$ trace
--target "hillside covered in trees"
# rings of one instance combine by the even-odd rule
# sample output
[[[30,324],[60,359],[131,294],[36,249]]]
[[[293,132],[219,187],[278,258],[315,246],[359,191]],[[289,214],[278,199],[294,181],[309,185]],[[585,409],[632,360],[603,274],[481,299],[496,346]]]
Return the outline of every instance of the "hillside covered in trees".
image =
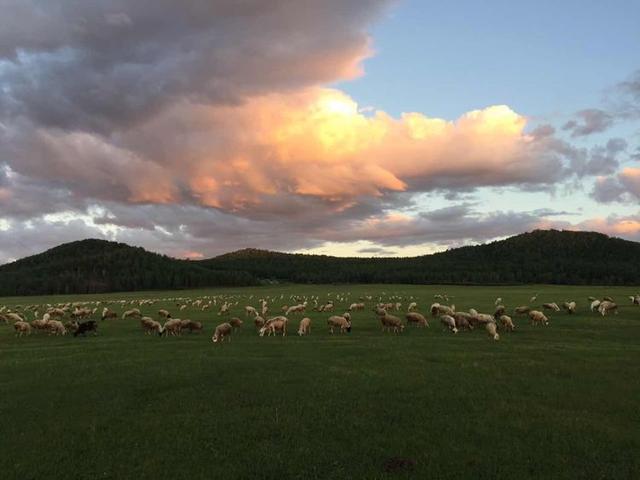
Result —
[[[255,285],[270,282],[315,283],[404,283],[421,284],[444,283],[467,284],[517,284],[532,283],[632,285],[640,284],[640,243],[609,237],[600,233],[545,230],[538,230],[487,244],[458,248],[435,254],[409,258],[342,258],[318,255],[290,254],[251,249],[243,250],[200,261],[177,260],[123,244],[98,240],[87,240],[65,244],[38,255],[26,258],[0,267],[0,295],[16,295],[146,290],[151,289],[178,289],[211,286]]]
[[[191,261],[179,260],[149,252],[141,248],[120,243],[91,239],[64,244],[37,255],[31,256],[0,267],[0,295],[70,294],[75,293],[92,293],[162,289],[180,289],[219,285],[249,285],[256,281],[249,273],[227,271],[218,271]]]

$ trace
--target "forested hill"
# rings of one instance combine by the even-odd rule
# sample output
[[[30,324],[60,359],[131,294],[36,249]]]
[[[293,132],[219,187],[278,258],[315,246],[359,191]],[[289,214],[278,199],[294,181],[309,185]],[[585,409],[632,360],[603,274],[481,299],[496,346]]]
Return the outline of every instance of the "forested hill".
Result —
[[[503,240],[481,245],[458,248],[435,254],[409,258],[340,258],[324,256],[287,254],[249,249],[231,253],[200,262],[211,268],[233,271],[246,271],[259,278],[307,283],[448,283],[471,284],[530,283],[587,284],[640,284],[640,243],[609,237],[600,233],[547,230],[537,230]]]
[[[191,261],[179,260],[120,243],[90,239],[64,244],[37,255],[31,256],[0,267],[0,295],[22,295],[88,293],[158,289],[177,289],[221,285],[247,285],[255,282],[251,274],[226,271],[220,272]]]
[[[487,244],[458,248],[435,254],[409,258],[344,258],[316,255],[289,254],[251,249],[243,250],[200,261],[178,260],[119,243],[97,240],[85,240],[62,245],[42,253],[0,267],[0,295],[17,295],[175,289],[211,286],[229,286],[252,285],[269,282],[318,283],[428,283],[495,284],[541,283],[580,284],[640,285],[640,243],[613,238],[598,233],[545,230],[538,230]]]

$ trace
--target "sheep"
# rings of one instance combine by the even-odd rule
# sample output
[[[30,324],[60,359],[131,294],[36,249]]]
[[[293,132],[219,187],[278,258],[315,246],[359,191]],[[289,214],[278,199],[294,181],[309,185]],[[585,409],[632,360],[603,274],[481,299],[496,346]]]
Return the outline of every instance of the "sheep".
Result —
[[[88,317],[92,315],[92,310],[85,308],[80,309],[76,308],[70,315],[71,318],[76,320],[79,319],[83,319]]]
[[[236,330],[242,327],[243,323],[243,322],[240,318],[236,317],[232,317],[229,321],[228,323],[232,325],[233,329]]]
[[[187,320],[188,323],[184,324],[184,322],[181,326],[182,331],[183,330],[187,329],[190,333],[197,332],[202,332],[203,330],[203,325],[201,322],[197,321]]]
[[[576,307],[576,302],[574,301],[570,301],[572,302],[564,302],[563,304],[563,308],[568,312],[566,313],[571,314],[575,313]]]
[[[603,301],[607,301],[613,303],[614,303],[614,299],[612,297],[608,296],[604,296],[603,299]]]
[[[506,312],[506,307],[503,305],[497,305],[494,314],[494,318],[496,319],[505,314]]]
[[[548,325],[549,322],[547,317],[541,312],[536,310],[531,310],[528,315],[531,320],[533,325],[536,325],[540,324],[544,325]]]
[[[48,321],[49,321],[48,317],[45,319],[38,319],[34,320],[31,322],[31,326],[36,332],[42,330],[47,330],[48,328]],[[46,313],[45,316],[47,315]]]
[[[601,302],[600,306],[598,307],[598,311],[603,317],[609,313],[612,312],[616,314],[618,313],[618,306],[614,302],[605,300],[606,301]]]
[[[228,322],[224,322],[226,323],[219,324],[216,328],[212,337],[212,343],[224,342],[225,338],[228,338],[229,343],[231,340],[231,335],[233,331],[233,327]]]
[[[484,324],[490,323],[495,321],[495,319],[492,315],[481,313],[477,313],[477,312],[474,314],[470,314],[469,322],[473,325]]]
[[[382,331],[391,331],[393,328],[394,333],[403,332],[405,327],[400,318],[390,314],[386,314],[379,317],[382,325]]]
[[[181,331],[181,320],[172,318],[166,321],[162,327],[160,334],[163,335],[166,333],[169,335],[175,336],[180,335]]]
[[[230,307],[231,305],[227,302],[226,302],[221,305],[221,306],[218,313],[218,316],[224,315],[228,315],[230,312]]]
[[[261,328],[265,325],[265,321],[263,317],[258,315],[254,318],[254,323],[255,327],[259,330]]]
[[[430,311],[433,317],[440,315],[447,315],[452,316],[455,312],[455,305],[448,306],[446,305],[442,305],[438,303],[433,303],[430,308]]]
[[[308,335],[310,334],[311,319],[307,317],[306,317],[301,320],[299,325],[298,334],[299,336]]]
[[[591,302],[590,307],[590,308],[592,312],[598,310],[599,307],[602,301],[595,299]]]
[[[50,320],[47,324],[47,328],[49,329],[50,335],[66,335],[67,331],[61,321],[55,320]]]
[[[159,333],[157,334],[162,334],[162,325],[158,322],[149,317],[142,317],[140,321],[145,334],[145,335],[149,335],[154,332]]]
[[[333,334],[334,332],[334,328],[339,328],[340,333],[344,333],[345,331],[351,333],[351,322],[344,317],[335,315],[330,317],[327,321],[330,329],[330,333]]]
[[[319,307],[318,310],[320,312],[326,312],[333,311],[334,309],[334,305],[333,301],[330,301],[325,304]]]
[[[142,316],[141,312],[139,309],[135,308],[134,309],[128,310],[123,313],[122,318],[124,320],[133,317],[141,318]]]
[[[349,308],[348,310],[351,311],[355,311],[364,310],[365,308],[365,304],[363,303],[352,303]]]
[[[473,328],[472,321],[472,317],[469,313],[463,312],[456,312],[453,316],[457,330],[461,330],[465,330],[463,329],[472,330]]]
[[[496,298],[494,302],[494,306],[496,306],[496,307],[501,304],[502,304],[502,299],[503,298],[500,297]]]
[[[458,329],[456,325],[455,319],[451,316],[446,314],[440,316],[440,319],[441,323],[455,334],[458,333]]]
[[[85,337],[87,332],[93,332],[97,336],[97,329],[98,325],[95,320],[90,320],[77,324],[76,322],[76,327],[73,331],[74,338],[81,334]]]
[[[419,327],[429,327],[429,324],[426,318],[421,314],[417,312],[408,312],[405,316],[408,324],[414,324]]]
[[[102,321],[110,319],[117,319],[118,316],[117,313],[109,309],[110,308],[105,307],[102,312],[101,318],[101,322]]]
[[[172,317],[169,311],[165,309],[160,309],[158,312],[158,316],[162,319],[168,319],[172,318]]]
[[[522,314],[526,314],[531,310],[529,306],[519,306],[514,309],[515,314],[521,315]]]
[[[5,317],[10,321],[16,323],[14,322],[23,321],[24,323],[25,319],[22,316],[16,313],[12,312],[5,314]]]
[[[28,335],[27,336],[31,334],[31,325],[28,323],[24,321],[18,321],[14,323],[14,325],[15,335],[21,337],[24,335]]]
[[[417,308],[417,304],[416,302],[412,302],[408,305],[407,310],[407,312],[412,312],[416,310]]]
[[[559,306],[554,302],[550,303],[545,303],[543,304],[543,308],[546,310],[552,310],[557,312],[561,311],[560,310]]]
[[[47,311],[47,312],[51,317],[58,318],[64,317],[65,313],[66,313],[65,310],[58,308],[52,308]]]
[[[490,322],[485,325],[485,328],[489,334],[493,339],[497,341],[500,337],[496,330],[497,328],[495,323],[494,322]]]
[[[503,315],[499,317],[499,319],[500,325],[507,330],[512,331],[514,331],[515,327],[511,317],[507,315]]]
[[[256,309],[252,306],[245,306],[245,315],[248,317],[252,316],[257,317],[258,315],[258,313]]]
[[[286,317],[282,316],[279,316],[268,319],[265,324],[259,331],[260,336],[264,336],[266,332],[268,336],[274,335],[278,332],[282,332],[282,336],[286,336],[286,329],[288,321]]]

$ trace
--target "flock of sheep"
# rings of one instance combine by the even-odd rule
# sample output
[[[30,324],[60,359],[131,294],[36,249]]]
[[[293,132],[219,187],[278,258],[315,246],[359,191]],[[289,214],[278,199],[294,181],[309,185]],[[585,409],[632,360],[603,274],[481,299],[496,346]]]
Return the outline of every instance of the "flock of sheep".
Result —
[[[482,313],[472,308],[467,311],[457,311],[447,295],[435,295],[436,302],[431,305],[426,316],[418,311],[418,305],[413,297],[390,296],[385,302],[379,297],[375,299],[371,295],[360,297],[357,302],[349,302],[350,294],[330,294],[331,299],[321,302],[318,296],[289,296],[297,303],[278,306],[281,314],[269,317],[272,305],[284,302],[284,295],[258,299],[258,306],[246,305],[243,309],[245,317],[251,319],[259,336],[286,335],[290,318],[297,315],[302,316],[298,324],[297,334],[302,336],[311,334],[311,318],[304,315],[309,311],[329,314],[326,324],[330,333],[349,333],[352,328],[352,313],[371,309],[377,317],[383,332],[402,333],[407,325],[419,327],[429,327],[429,318],[438,319],[444,327],[455,334],[461,331],[483,328],[493,340],[500,340],[499,330],[515,331],[515,324],[501,298],[494,300],[495,310],[491,313]],[[154,303],[170,301],[175,304],[176,312],[217,310],[217,316],[230,318],[216,326],[212,338],[213,343],[230,341],[232,333],[243,326],[242,318],[231,316],[231,311],[240,306],[240,298],[231,296],[205,296],[194,299],[182,297],[169,299],[152,299],[82,302],[59,304],[17,306],[12,309],[0,306],[0,322],[13,324],[16,336],[25,336],[35,332],[46,332],[50,335],[65,335],[70,331],[75,336],[91,333],[97,334],[98,322],[89,318],[99,315],[100,320],[133,319],[138,320],[145,335],[178,336],[184,332],[195,333],[204,331],[202,322],[176,318],[166,307],[157,311],[157,319],[144,315],[141,310],[153,308]],[[577,305],[575,301],[568,301],[559,305],[555,302],[545,303],[536,308],[524,305],[513,308],[513,315],[527,315],[533,325],[549,325],[549,319],[545,312],[559,312],[563,310],[571,315],[576,311]],[[618,311],[618,305],[609,297],[598,299],[589,296],[590,310],[604,316]],[[340,304],[349,305],[345,312],[339,315],[333,313]],[[640,294],[629,297],[633,305],[640,305]],[[528,303],[535,304],[538,298],[535,294]],[[407,301],[407,307],[403,310],[403,301]],[[39,311],[45,311],[41,317]],[[34,316],[30,322],[28,316]]]

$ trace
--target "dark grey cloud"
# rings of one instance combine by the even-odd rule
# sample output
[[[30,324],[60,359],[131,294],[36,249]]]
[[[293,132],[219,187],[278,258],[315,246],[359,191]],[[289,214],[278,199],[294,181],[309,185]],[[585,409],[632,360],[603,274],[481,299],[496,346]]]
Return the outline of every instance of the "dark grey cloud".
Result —
[[[609,113],[600,109],[586,109],[580,111],[575,114],[575,118],[565,123],[562,129],[569,132],[573,138],[585,136],[597,133],[603,132],[613,125],[614,121],[614,117]]]

